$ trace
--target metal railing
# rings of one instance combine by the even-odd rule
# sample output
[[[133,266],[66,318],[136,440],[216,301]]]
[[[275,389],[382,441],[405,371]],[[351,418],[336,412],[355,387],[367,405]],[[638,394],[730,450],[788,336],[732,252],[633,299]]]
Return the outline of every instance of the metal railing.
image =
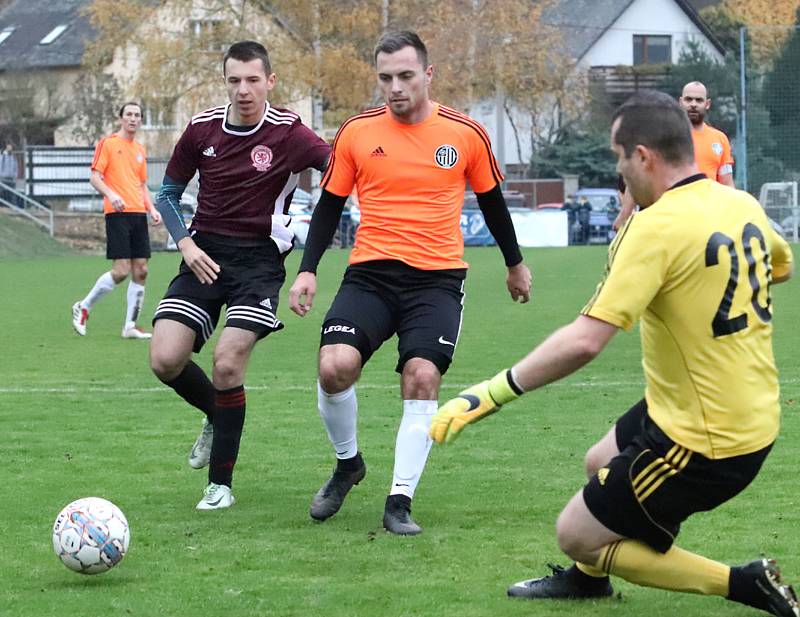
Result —
[[[47,230],[50,236],[54,236],[54,218],[52,210],[31,198],[7,184],[0,182],[0,205],[7,207],[16,214],[24,216]]]

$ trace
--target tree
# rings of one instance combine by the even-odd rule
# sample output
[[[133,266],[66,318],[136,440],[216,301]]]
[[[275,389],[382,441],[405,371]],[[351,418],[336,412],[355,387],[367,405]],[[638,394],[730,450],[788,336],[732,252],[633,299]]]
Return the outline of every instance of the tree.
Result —
[[[520,151],[525,139],[534,147],[554,140],[580,109],[583,96],[582,81],[560,50],[560,32],[541,23],[541,13],[553,0],[445,0],[432,4],[418,0],[337,0],[333,2],[284,0],[180,0],[151,0],[143,10],[141,0],[93,0],[89,10],[98,38],[87,48],[86,61],[100,82],[103,74],[116,74],[121,92],[141,98],[145,106],[175,104],[192,111],[219,102],[221,50],[227,42],[249,38],[267,41],[279,81],[270,99],[284,105],[309,94],[314,102],[312,128],[337,127],[347,117],[379,102],[375,85],[373,52],[376,39],[385,28],[416,30],[427,43],[436,72],[432,95],[446,104],[467,110],[478,101],[497,98],[511,117]],[[97,107],[101,91],[92,99]]]
[[[796,122],[800,115],[800,98],[797,91],[797,85],[800,80],[800,32],[795,28],[779,56],[775,60],[771,69],[765,77],[763,91],[763,103],[769,114],[769,123],[776,141],[769,152],[796,173],[800,173],[800,151],[797,147],[800,131]],[[800,23],[800,9],[798,9],[796,22]]]
[[[0,103],[0,134],[11,140],[19,147],[24,148],[28,143],[41,144],[52,144],[55,130],[72,114],[72,102],[64,93],[58,80],[45,72],[11,71],[0,74],[0,90],[4,93]]]
[[[224,101],[222,87],[222,56],[229,42],[246,39],[269,40],[278,51],[286,44],[290,35],[275,23],[272,17],[251,0],[206,0],[202,3],[192,0],[154,0],[144,3],[139,0],[94,0],[86,9],[97,35],[86,47],[84,65],[96,84],[81,99],[81,111],[85,117],[91,114],[91,110],[102,106],[109,95],[105,80],[116,78],[118,90],[124,97],[140,100],[148,112],[161,113],[165,124],[173,124],[175,111],[182,111],[184,116]],[[273,99],[279,102],[291,100],[300,95],[290,82],[279,80]],[[162,150],[171,147],[171,143],[163,143]]]
[[[796,12],[800,6],[800,0],[723,0],[718,6],[705,8],[701,13],[710,23],[723,26],[723,36],[727,45],[731,45],[734,33],[730,29],[736,24],[747,26],[750,30],[753,59],[758,63],[768,63],[779,53],[790,33],[786,26],[794,25]],[[738,30],[735,34],[736,43],[734,48],[738,48]]]
[[[531,166],[532,175],[539,178],[558,177],[570,174],[580,176],[581,187],[603,187],[616,186],[616,162],[609,147],[609,137],[607,129],[605,132],[593,132],[585,133],[567,132],[562,135],[557,143],[542,146],[532,157]]]
[[[732,54],[727,55],[722,63],[715,61],[697,41],[689,41],[681,52],[678,62],[672,66],[669,76],[661,88],[676,97],[680,96],[683,86],[690,81],[700,81],[705,85],[712,104],[708,119],[709,123],[726,133],[732,139],[737,134],[738,104],[740,88],[738,58]]]

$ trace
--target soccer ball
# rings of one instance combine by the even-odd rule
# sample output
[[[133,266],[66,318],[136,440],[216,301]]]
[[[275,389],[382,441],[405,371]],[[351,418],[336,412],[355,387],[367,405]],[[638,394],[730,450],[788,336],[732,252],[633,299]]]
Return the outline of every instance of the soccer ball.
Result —
[[[52,537],[54,551],[67,568],[83,574],[95,574],[105,572],[119,563],[129,549],[130,533],[126,518],[119,508],[108,500],[96,497],[87,497],[72,502],[62,509],[55,520]]]

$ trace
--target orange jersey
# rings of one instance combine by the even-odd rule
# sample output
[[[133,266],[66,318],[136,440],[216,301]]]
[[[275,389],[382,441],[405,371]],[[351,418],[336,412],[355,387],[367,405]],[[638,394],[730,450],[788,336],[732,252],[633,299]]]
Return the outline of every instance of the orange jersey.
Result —
[[[361,218],[350,257],[351,264],[377,260],[398,260],[421,270],[465,268],[460,218],[467,180],[476,193],[488,192],[503,180],[503,176],[492,153],[490,139],[481,125],[464,114],[435,103],[433,113],[418,124],[405,124],[395,121],[386,106],[353,116],[343,124],[336,137],[330,162],[322,181],[322,188],[338,196],[348,196],[356,188],[361,212]]]
[[[104,182],[124,200],[126,213],[142,213],[147,212],[142,184],[147,181],[146,154],[144,146],[136,141],[129,141],[115,134],[101,140],[97,145],[91,167],[92,171],[97,171],[102,174]],[[107,214],[115,211],[108,199],[104,197],[104,213]]]
[[[732,156],[729,141],[724,133],[704,123],[699,130],[692,127],[692,135],[695,153],[695,161],[700,171],[706,175],[709,179],[718,180],[720,175],[732,174],[734,160]]]

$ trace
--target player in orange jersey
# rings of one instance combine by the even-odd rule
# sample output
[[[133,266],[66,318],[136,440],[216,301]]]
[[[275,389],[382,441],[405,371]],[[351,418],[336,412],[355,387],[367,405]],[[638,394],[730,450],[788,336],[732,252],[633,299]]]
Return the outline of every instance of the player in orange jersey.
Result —
[[[460,215],[467,180],[475,192],[489,228],[502,251],[508,271],[507,287],[514,301],[528,302],[532,277],[523,260],[500,186],[503,176],[493,156],[490,141],[483,127],[467,116],[429,100],[432,71],[423,42],[412,31],[385,34],[378,43],[375,54],[379,87],[387,104],[352,117],[340,128],[322,185],[323,192],[313,216],[300,271],[289,293],[291,309],[302,317],[310,310],[316,291],[316,268],[336,229],[347,197],[356,187],[361,209],[361,220],[344,280],[323,322],[319,359],[318,408],[337,456],[337,469],[312,500],[310,515],[322,521],[337,513],[350,489],[364,477],[366,469],[357,445],[355,383],[367,361],[383,342],[397,333],[403,414],[396,440],[394,478],[385,505],[383,526],[392,533],[415,536],[422,528],[410,517],[411,502],[431,446],[427,431],[436,408],[441,378],[452,361],[460,330],[467,264],[462,260],[463,250]]]
[[[706,87],[700,82],[694,81],[686,84],[683,89],[679,102],[681,106],[686,112],[692,126],[692,136],[695,154],[695,161],[700,171],[710,178],[730,187],[734,187],[733,176],[733,159],[728,138],[722,131],[712,127],[705,122],[705,117],[711,105],[711,100],[707,95]]]
[[[103,196],[107,241],[106,257],[112,260],[112,268],[99,277],[87,296],[72,306],[72,321],[75,331],[84,337],[86,333],[86,323],[93,305],[131,275],[127,293],[127,311],[121,337],[131,339],[149,339],[152,335],[136,326],[143,300],[150,248],[147,217],[148,211],[155,225],[161,223],[161,216],[153,206],[146,183],[147,177],[145,148],[134,137],[142,122],[142,109],[138,103],[128,101],[119,110],[120,132],[99,141],[96,148],[91,168],[90,184]]]

